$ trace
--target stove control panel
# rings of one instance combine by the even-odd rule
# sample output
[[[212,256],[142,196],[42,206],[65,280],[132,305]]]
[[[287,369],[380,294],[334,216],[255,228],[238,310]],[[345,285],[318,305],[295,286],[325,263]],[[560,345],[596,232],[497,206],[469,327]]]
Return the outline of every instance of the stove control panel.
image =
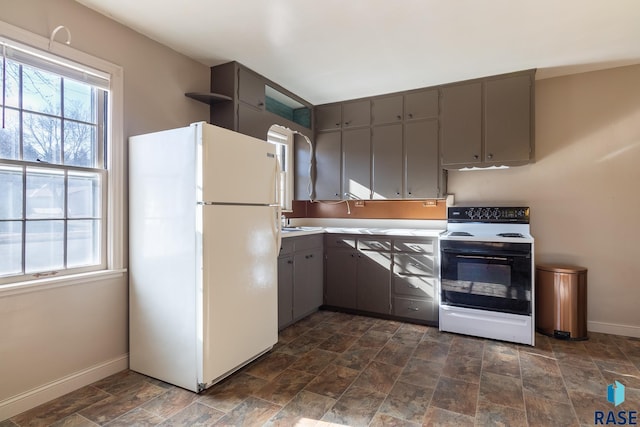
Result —
[[[529,207],[461,207],[448,207],[448,216],[447,221],[450,223],[474,222],[491,223],[508,223],[529,224]]]

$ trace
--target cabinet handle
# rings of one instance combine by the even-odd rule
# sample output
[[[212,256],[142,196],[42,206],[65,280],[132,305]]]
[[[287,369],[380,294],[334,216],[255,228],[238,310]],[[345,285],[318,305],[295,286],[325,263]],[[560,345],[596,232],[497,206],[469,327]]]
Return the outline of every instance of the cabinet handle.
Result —
[[[408,310],[416,312],[419,311],[419,308],[412,307],[408,307]]]
[[[292,260],[288,260],[287,263],[287,264],[291,264],[294,262]]]
[[[348,121],[344,122],[345,125],[346,126],[350,125],[351,121]]]
[[[264,102],[258,102],[257,106],[260,107],[264,106]]]
[[[339,121],[338,123],[335,124],[336,127],[339,127],[340,125]]]
[[[335,193],[334,196],[339,196],[339,193]]]
[[[402,117],[401,115],[397,115],[397,119],[399,120],[403,118]]]
[[[419,289],[419,287],[415,285],[409,284],[408,283],[406,284],[407,286],[408,287],[412,289]]]
[[[411,113],[408,114],[409,118],[413,118],[413,114]]]
[[[408,195],[412,195],[412,192],[410,191],[409,190]]]
[[[396,195],[400,195],[400,192],[396,192]]]
[[[474,159],[478,159],[479,157],[480,156],[476,154],[472,157],[474,157]]]
[[[493,158],[493,154],[489,153],[487,157],[489,158],[487,159],[492,159]]]
[[[350,254],[351,257],[355,257],[355,254],[351,253],[353,254]]]

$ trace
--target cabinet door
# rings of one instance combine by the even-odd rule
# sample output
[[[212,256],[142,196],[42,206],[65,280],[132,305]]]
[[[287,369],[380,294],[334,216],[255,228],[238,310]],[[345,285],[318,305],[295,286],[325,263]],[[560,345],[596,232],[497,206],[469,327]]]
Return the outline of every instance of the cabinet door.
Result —
[[[356,309],[356,271],[357,261],[356,252],[352,250],[347,250],[336,249],[332,250],[327,250],[325,262],[325,304],[332,306],[352,309]]]
[[[314,250],[298,253],[294,257],[293,319],[297,320],[317,310],[323,303],[323,270],[322,249],[319,248]]]
[[[315,113],[316,125],[316,131],[329,130],[341,129],[342,119],[342,110],[340,104],[330,104],[316,107]]]
[[[293,276],[293,256],[282,256],[278,258],[278,330],[290,324],[293,320]]]
[[[238,106],[238,132],[247,135],[255,137],[262,140],[266,140],[269,127],[271,126],[271,123],[266,116],[264,112],[244,104],[240,103]]]
[[[391,254],[387,252],[367,251],[358,251],[357,278],[357,309],[382,314],[388,314],[390,311],[390,288]]]
[[[315,184],[315,199],[322,200],[333,200],[341,198],[341,191],[340,187],[341,181],[341,131],[318,133],[316,137],[315,144],[316,177]]]
[[[521,161],[529,161],[531,150],[532,131],[531,126],[531,76],[529,74],[494,80],[485,81],[485,94],[484,98],[485,116],[484,138],[485,144],[485,162],[494,163]]]
[[[310,172],[311,152],[312,148],[304,137],[298,134],[294,136],[294,200],[309,200],[311,196],[309,192],[313,190],[310,187]]]
[[[342,157],[343,165],[343,198],[371,199],[371,145],[370,141],[371,137],[371,132],[369,127],[366,128],[354,129],[343,131],[342,136],[342,143],[343,153]]]
[[[342,104],[342,122],[343,128],[346,128],[362,126],[370,126],[371,114],[371,104],[369,100],[346,102]]]
[[[441,112],[440,116],[441,134],[441,152],[443,165],[468,164],[480,163],[482,159],[481,155],[482,131],[482,85],[480,82],[464,84],[441,88]]]
[[[397,95],[395,96],[391,96],[376,98],[373,99],[371,103],[372,115],[372,124],[374,125],[392,123],[401,121],[403,118],[403,95]]]
[[[433,198],[439,196],[439,183],[440,171],[438,155],[438,120],[422,120],[416,121],[406,122],[404,139],[405,145],[405,157],[406,175],[405,198]]]
[[[265,83],[263,79],[256,75],[240,67],[239,71],[238,94],[239,100],[259,109],[264,110],[265,104]]]
[[[372,131],[373,169],[372,182],[373,199],[397,199],[402,198],[403,153],[402,142],[402,124],[393,124],[384,126],[373,126]]]
[[[438,117],[439,108],[438,106],[439,94],[437,89],[431,89],[427,90],[419,91],[407,93],[404,97],[405,106],[404,107],[404,116],[405,120],[409,120]]]

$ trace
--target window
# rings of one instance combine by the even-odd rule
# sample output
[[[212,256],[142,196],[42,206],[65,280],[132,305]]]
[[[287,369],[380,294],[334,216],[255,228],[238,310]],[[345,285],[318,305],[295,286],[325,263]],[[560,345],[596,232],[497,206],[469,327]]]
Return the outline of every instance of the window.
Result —
[[[14,40],[16,32],[41,44],[40,38],[0,22],[0,45],[2,60],[0,69],[0,284],[12,283],[53,276],[60,276],[121,266],[121,261],[114,259],[114,249],[121,225],[109,220],[120,203],[108,189],[116,180],[108,160],[114,158],[108,150],[113,131],[110,74]],[[72,56],[75,51],[65,46],[63,50]],[[14,38],[3,37],[8,31]],[[78,53],[83,58],[89,55]]]
[[[279,164],[280,171],[279,190],[278,196],[282,210],[288,211],[292,211],[293,187],[293,132],[280,126],[274,125],[269,130],[267,136],[267,141],[276,145],[276,154]]]

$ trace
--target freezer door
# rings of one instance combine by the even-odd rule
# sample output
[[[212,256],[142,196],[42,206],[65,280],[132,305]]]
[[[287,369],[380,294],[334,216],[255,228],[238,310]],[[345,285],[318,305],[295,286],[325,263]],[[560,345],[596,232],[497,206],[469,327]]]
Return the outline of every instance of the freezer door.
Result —
[[[278,221],[276,208],[263,206],[254,207],[209,205],[203,207],[203,233],[202,237],[203,255],[203,354],[203,382],[208,385],[221,379],[271,348],[277,341],[277,249]]]
[[[199,142],[201,157],[202,201],[224,203],[267,204],[276,203],[276,178],[278,174],[276,157],[274,145],[258,139],[205,123],[198,123],[193,126],[199,126],[201,138]]]

